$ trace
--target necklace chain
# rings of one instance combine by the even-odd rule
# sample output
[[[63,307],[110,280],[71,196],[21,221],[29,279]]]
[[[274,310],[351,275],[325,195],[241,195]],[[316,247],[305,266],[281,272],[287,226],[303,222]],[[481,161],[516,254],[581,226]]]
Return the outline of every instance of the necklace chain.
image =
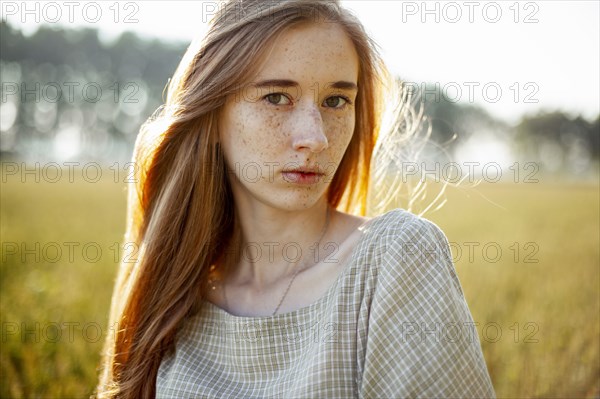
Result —
[[[272,314],[274,316],[278,312],[294,282],[297,276],[305,268],[303,267],[296,269],[291,278],[277,306]],[[330,211],[329,206],[327,206],[325,223],[321,232],[319,238],[317,242],[317,251],[320,246],[321,241],[324,237],[329,225],[330,221]],[[223,292],[224,300],[226,307],[228,307],[227,297],[225,292],[225,288],[221,279],[216,279],[211,277],[209,280],[210,289],[214,290],[216,289],[215,280],[218,280]],[[211,265],[210,270],[211,275],[216,269],[216,265]]]
[[[295,279],[301,270],[302,271],[304,267],[300,268],[297,268],[289,282],[287,287],[277,306],[271,315],[275,315],[277,313],[286,297]],[[326,220],[317,242],[317,251],[320,246],[320,244],[328,228],[330,219],[330,214],[329,207],[328,205],[326,213]]]

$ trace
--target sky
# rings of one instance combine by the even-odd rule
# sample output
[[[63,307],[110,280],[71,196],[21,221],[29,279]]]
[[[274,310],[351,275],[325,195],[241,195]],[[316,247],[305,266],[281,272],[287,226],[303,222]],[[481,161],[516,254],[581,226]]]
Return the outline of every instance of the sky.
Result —
[[[377,1],[346,0],[341,3],[354,12],[377,43],[390,70],[411,84],[420,86],[425,82],[433,83],[438,89],[427,96],[443,93],[453,100],[482,106],[495,116],[515,123],[522,115],[559,109],[591,119],[598,115],[600,108],[600,2],[596,0],[580,1],[401,1],[397,0]],[[104,1],[88,2],[50,1],[40,2],[2,1],[0,8],[0,17],[30,35],[43,24],[77,27],[97,27],[105,41],[113,40],[125,31],[133,31],[140,35],[172,41],[190,42],[194,37],[206,31],[208,21],[222,1]]]

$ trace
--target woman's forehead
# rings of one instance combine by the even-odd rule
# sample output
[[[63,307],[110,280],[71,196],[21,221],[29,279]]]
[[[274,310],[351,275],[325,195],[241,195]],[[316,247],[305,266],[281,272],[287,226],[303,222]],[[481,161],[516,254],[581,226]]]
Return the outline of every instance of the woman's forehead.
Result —
[[[333,23],[321,23],[319,24],[305,24],[290,28],[282,33],[274,42],[254,80],[258,81],[262,80],[283,79],[295,81],[302,85],[321,84],[338,81],[358,82],[359,59],[352,41],[340,25]]]

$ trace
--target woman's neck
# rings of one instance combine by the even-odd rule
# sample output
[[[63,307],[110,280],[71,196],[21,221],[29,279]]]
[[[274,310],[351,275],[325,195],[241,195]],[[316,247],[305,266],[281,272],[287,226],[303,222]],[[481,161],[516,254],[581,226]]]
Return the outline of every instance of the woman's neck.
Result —
[[[327,235],[326,223],[333,224],[332,220],[327,221],[327,213],[331,212],[331,220],[334,215],[334,210],[327,211],[328,205],[324,199],[312,207],[307,209],[292,211],[277,209],[263,205],[246,206],[240,205],[236,206],[237,226],[240,230],[238,242],[230,246],[228,259],[233,260],[233,264],[229,264],[227,280],[234,280],[242,284],[248,284],[258,287],[266,287],[289,275],[294,268],[301,267],[319,262],[323,256],[322,244]]]

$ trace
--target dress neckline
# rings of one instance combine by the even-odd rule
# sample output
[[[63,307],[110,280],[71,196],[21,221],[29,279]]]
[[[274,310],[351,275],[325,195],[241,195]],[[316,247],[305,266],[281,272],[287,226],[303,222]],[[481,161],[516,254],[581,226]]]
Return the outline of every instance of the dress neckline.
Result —
[[[399,209],[393,209],[381,215],[371,218],[361,225],[358,229],[364,230],[362,235],[356,243],[354,248],[346,264],[335,280],[329,287],[324,294],[315,301],[310,304],[288,312],[280,313],[274,315],[252,316],[239,316],[231,313],[211,302],[207,300],[203,301],[203,305],[221,317],[235,321],[245,322],[256,321],[273,321],[283,319],[296,318],[311,313],[317,308],[326,303],[350,270],[355,265],[358,258],[359,250],[368,237],[372,232],[377,222],[384,220],[387,215],[397,211],[404,212]]]

